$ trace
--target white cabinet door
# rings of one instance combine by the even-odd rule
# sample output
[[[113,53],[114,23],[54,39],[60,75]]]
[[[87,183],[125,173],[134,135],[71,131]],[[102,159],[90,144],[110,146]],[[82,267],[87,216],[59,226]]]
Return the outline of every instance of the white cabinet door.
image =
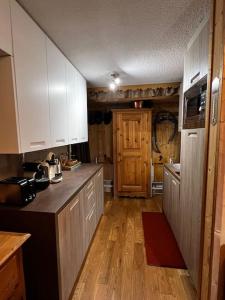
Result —
[[[164,213],[166,216],[168,221],[170,222],[171,206],[171,176],[168,170],[164,169],[164,188],[163,205],[163,209]]]
[[[79,98],[81,110],[82,112],[81,117],[81,133],[80,140],[81,142],[85,142],[88,141],[88,133],[87,116],[87,90],[86,81],[82,76],[80,80],[81,81],[80,88],[80,100]]]
[[[189,81],[189,85],[191,86],[195,84],[201,77],[200,51],[200,41],[198,36],[193,42],[189,50],[190,59],[189,64],[190,64]]]
[[[67,102],[66,79],[66,59],[57,47],[47,38],[47,56],[48,78],[49,96],[50,114],[51,136],[51,146],[53,147],[60,146],[68,144],[68,107]]]
[[[1,51],[1,50],[8,54],[12,55],[12,39],[11,28],[10,11],[10,7],[9,0],[0,0],[0,53]]]
[[[201,68],[201,77],[203,77],[208,74],[208,70],[209,52],[209,21],[207,21],[202,30],[200,36],[200,48]]]
[[[49,112],[48,89],[46,54],[46,37],[42,31],[15,1],[11,1],[12,24],[13,36],[14,55],[15,73],[17,89],[17,102],[18,108],[21,152],[26,152],[44,149],[50,147],[50,127]]]
[[[171,226],[175,237],[179,246],[180,243],[180,227],[181,223],[180,214],[180,184],[178,180],[173,176],[171,176],[171,198],[172,202],[171,219]]]
[[[69,144],[79,143],[79,135],[80,127],[79,123],[80,113],[78,107],[77,87],[78,86],[77,73],[78,73],[71,63],[67,62],[66,67],[67,88],[67,101],[69,109],[68,115],[69,135]]]
[[[184,61],[184,92],[188,90],[188,89],[202,78],[208,73],[208,59],[209,37],[209,21],[205,20],[199,27],[196,31],[193,37],[189,43],[188,48],[185,54]]]

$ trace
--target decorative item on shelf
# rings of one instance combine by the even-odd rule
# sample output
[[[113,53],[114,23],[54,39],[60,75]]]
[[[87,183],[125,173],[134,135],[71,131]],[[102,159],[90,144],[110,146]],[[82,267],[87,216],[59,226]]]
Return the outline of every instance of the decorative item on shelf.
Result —
[[[141,109],[143,106],[143,100],[137,100],[133,102],[135,110],[136,109]]]
[[[109,90],[102,88],[102,90],[97,89],[99,90],[95,91],[94,89],[89,89],[88,92],[88,96],[89,100],[100,102],[112,102],[112,99],[115,103],[117,100],[124,99],[131,99],[142,98],[146,99],[147,98],[152,99],[155,97],[170,97],[176,95],[178,96],[179,90],[179,85],[173,84],[175,85],[162,86],[155,87],[148,86],[147,85],[145,89],[142,85],[141,88],[136,88],[136,86],[132,88],[124,89],[122,87],[118,88],[120,86],[114,82],[115,84],[114,88]],[[117,76],[119,75],[111,74],[112,75],[113,79],[111,80],[116,80],[113,76]],[[118,78],[120,77],[115,77]]]

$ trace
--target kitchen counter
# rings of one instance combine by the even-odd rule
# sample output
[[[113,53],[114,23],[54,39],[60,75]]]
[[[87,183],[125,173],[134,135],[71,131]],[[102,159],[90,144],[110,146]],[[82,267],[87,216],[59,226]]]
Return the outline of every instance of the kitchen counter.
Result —
[[[67,204],[71,199],[76,194],[80,191],[90,178],[95,174],[102,168],[102,164],[83,164],[71,171],[63,171],[63,178],[62,182],[55,184],[50,184],[48,188],[38,193],[36,197],[32,202],[27,205],[23,207],[1,207],[1,209],[14,210],[25,212],[42,213],[50,213],[55,214],[61,211]]]
[[[30,234],[17,233],[5,232],[0,232],[0,267],[15,253],[30,236]]]
[[[164,166],[176,179],[180,181],[180,172],[179,174],[175,171],[177,171],[177,167],[176,169],[173,164],[168,164],[170,163],[164,165]]]
[[[0,206],[0,230],[4,231],[19,232],[28,232],[32,235],[23,248],[24,257],[24,269],[26,284],[27,299],[38,300],[51,300],[68,299],[68,295],[75,280],[75,271],[78,272],[76,263],[83,260],[102,213],[99,209],[100,203],[103,209],[103,173],[101,164],[83,164],[72,171],[67,171],[63,172],[63,181],[56,184],[51,184],[46,190],[39,192],[33,202],[23,207],[8,207]],[[71,252],[72,250],[74,255],[70,258]]]
[[[30,234],[4,232],[0,232],[0,299],[25,299],[25,289],[23,268],[22,257],[22,246],[30,236]]]

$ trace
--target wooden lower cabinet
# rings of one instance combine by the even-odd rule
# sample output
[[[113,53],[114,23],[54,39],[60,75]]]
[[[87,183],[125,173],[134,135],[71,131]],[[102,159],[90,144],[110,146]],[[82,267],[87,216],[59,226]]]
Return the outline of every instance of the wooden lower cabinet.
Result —
[[[25,275],[27,299],[38,300],[66,300],[70,299],[75,283],[79,275],[80,271],[103,211],[103,170],[100,165],[84,164],[76,170],[64,173],[64,180],[59,184],[50,186],[48,190],[42,191],[32,203],[22,208],[14,207],[6,208],[0,206],[0,230],[19,232],[29,232],[32,236],[24,246],[24,271]],[[75,185],[80,181],[79,188]],[[60,200],[60,206],[56,203]]]
[[[22,246],[27,239],[31,236],[28,234],[24,234],[5,232],[0,232],[0,300],[26,300],[25,290],[24,275],[23,271],[22,250]]]
[[[96,197],[96,210],[97,220],[103,214],[104,206],[104,201],[101,200],[104,199],[104,185],[102,184],[103,180],[103,169],[102,169],[96,174],[95,179]]]
[[[204,165],[205,133],[205,128],[195,129],[182,130],[181,139],[181,203],[180,201],[181,209],[181,233],[182,231],[181,240],[181,251],[195,287],[197,288],[199,283],[200,252],[202,218],[203,188]]]
[[[180,243],[180,221],[181,223],[180,216],[180,183],[170,171],[165,168],[164,171],[164,190],[163,205],[163,209],[164,213],[166,216],[172,230],[179,246]]]
[[[171,201],[172,199],[171,207],[171,211],[170,218],[171,226],[178,244],[179,246],[180,240],[180,198],[180,181],[175,178],[174,178],[172,174],[171,179]]]
[[[59,276],[59,282],[61,299],[68,299],[75,281],[78,274],[84,257],[83,236],[83,229],[84,223],[81,206],[83,198],[83,194],[81,191],[62,212],[58,216],[58,230],[59,252],[59,265],[60,269]]]
[[[60,213],[57,220],[58,226],[58,241],[59,273],[59,279],[60,299],[65,300],[69,299],[85,256],[89,247],[99,221],[103,212],[104,195],[103,192],[103,169],[101,169],[94,177],[90,179],[86,185],[70,202]]]

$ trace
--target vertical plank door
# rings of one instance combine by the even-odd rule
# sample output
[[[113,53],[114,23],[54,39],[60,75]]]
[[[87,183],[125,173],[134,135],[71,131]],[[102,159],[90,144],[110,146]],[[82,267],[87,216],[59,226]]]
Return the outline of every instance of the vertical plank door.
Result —
[[[116,194],[121,196],[140,197],[148,197],[149,193],[150,156],[151,151],[150,135],[151,137],[151,111],[147,110],[123,110],[123,111],[114,111],[114,160],[115,168]]]

